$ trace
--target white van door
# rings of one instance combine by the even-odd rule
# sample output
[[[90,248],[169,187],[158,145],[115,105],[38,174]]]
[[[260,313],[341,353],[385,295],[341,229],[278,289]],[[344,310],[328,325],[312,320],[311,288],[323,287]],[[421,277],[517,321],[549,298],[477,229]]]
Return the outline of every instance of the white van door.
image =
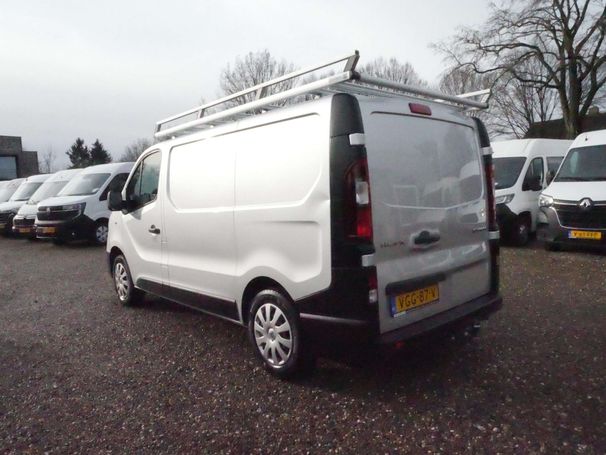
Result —
[[[522,191],[515,195],[522,200],[516,205],[520,207],[529,208],[531,215],[531,224],[530,228],[531,232],[535,232],[539,208],[538,203],[539,196],[544,188],[545,186],[545,162],[543,157],[535,157],[529,163],[522,182]]]
[[[127,184],[125,191],[126,200],[129,206],[129,212],[123,218],[126,233],[130,240],[125,243],[131,246],[131,252],[126,252],[128,262],[136,285],[140,285],[139,280],[144,280],[145,288],[161,285],[163,281],[161,268],[162,260],[162,202],[158,197],[159,181],[162,155],[160,151],[153,151],[144,158],[138,165]]]
[[[234,144],[233,134],[183,144],[172,147],[168,157],[167,194],[165,206],[165,219],[167,246],[167,264],[172,298],[184,304],[231,319],[239,319],[233,294],[236,248],[234,230],[234,173],[236,148],[245,146],[240,143]]]
[[[374,238],[379,295],[379,310],[380,328],[382,333],[402,327],[487,294],[490,289],[490,259],[486,211],[487,207],[481,156],[476,130],[455,117],[439,118],[425,118],[398,113],[386,112],[369,112],[365,119],[365,126],[371,194]]]

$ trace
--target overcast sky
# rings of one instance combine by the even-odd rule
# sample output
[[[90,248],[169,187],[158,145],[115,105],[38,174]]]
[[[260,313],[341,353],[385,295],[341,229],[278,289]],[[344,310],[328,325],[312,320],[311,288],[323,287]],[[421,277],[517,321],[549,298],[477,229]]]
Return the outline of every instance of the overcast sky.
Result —
[[[374,0],[298,0],[206,1],[202,0],[144,1],[23,0],[4,2],[0,11],[0,135],[22,136],[25,149],[43,152],[52,147],[58,157],[57,165],[67,166],[65,152],[79,135],[89,144],[98,137],[117,160],[127,144],[140,137],[152,137],[155,121],[197,105],[200,99],[213,100],[218,94],[218,79],[222,67],[251,51],[268,49],[273,56],[293,62],[297,67],[313,64],[360,49],[361,64],[380,56],[411,62],[424,79],[434,82],[444,68],[442,58],[429,48],[429,44],[450,37],[458,26],[480,24],[487,16],[487,0]]]

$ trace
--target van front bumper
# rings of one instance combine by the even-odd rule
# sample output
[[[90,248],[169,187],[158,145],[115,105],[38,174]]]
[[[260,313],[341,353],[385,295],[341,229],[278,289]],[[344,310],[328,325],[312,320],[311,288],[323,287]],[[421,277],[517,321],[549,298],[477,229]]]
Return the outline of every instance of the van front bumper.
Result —
[[[504,233],[509,233],[517,220],[518,215],[511,211],[507,204],[496,204],[496,216],[500,231]]]
[[[95,227],[95,222],[85,215],[80,215],[69,220],[63,221],[38,221],[35,226],[36,228],[36,237],[40,239],[55,239],[64,241],[81,240],[89,239]]]
[[[602,248],[606,248],[606,229],[601,229],[577,227],[565,227],[561,226],[560,221],[557,215],[556,210],[552,207],[544,207],[540,209],[537,227],[537,239],[548,244],[561,245],[570,245],[586,247]],[[591,239],[571,238],[569,233],[573,231],[581,231],[600,232],[601,239]]]
[[[29,238],[36,238],[36,231],[34,223],[36,218],[24,218],[18,215],[14,217],[13,222],[12,230],[13,234],[20,237]]]

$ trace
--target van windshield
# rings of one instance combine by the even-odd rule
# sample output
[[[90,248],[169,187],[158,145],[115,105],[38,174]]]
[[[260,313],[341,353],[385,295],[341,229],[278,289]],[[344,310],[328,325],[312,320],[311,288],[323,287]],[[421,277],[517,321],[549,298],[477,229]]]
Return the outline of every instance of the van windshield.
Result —
[[[46,182],[34,193],[32,195],[26,204],[32,205],[36,205],[41,201],[52,197],[57,195],[60,190],[66,185],[68,181],[67,180],[61,181]]]
[[[606,144],[572,149],[569,151],[554,180],[557,181],[606,181]]]
[[[15,192],[10,199],[10,201],[27,201],[36,190],[41,186],[43,182],[28,182],[20,185],[18,189]]]
[[[5,185],[0,186],[0,203],[8,201],[18,187],[19,186],[5,184]]]
[[[72,196],[91,195],[97,193],[107,180],[111,174],[107,173],[88,173],[86,174],[81,174],[73,178],[58,194],[58,196]]]
[[[501,158],[494,158],[493,160],[495,171],[495,188],[498,189],[510,188],[514,185],[518,178],[526,160],[526,157],[503,157]]]

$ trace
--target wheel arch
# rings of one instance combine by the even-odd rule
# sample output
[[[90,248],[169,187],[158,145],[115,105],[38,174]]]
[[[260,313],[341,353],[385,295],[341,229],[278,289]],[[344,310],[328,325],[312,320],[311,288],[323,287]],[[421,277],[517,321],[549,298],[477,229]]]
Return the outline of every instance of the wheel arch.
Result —
[[[113,263],[115,259],[118,255],[124,255],[124,253],[118,247],[114,246],[115,247],[112,247],[109,253],[108,259],[108,263],[110,274],[114,273],[113,272]]]
[[[248,283],[244,290],[242,295],[241,314],[242,320],[244,324],[248,324],[248,321],[250,306],[255,296],[264,289],[272,289],[277,291],[284,295],[287,298],[292,301],[292,298],[283,286],[275,280],[269,277],[263,276],[255,278]]]

